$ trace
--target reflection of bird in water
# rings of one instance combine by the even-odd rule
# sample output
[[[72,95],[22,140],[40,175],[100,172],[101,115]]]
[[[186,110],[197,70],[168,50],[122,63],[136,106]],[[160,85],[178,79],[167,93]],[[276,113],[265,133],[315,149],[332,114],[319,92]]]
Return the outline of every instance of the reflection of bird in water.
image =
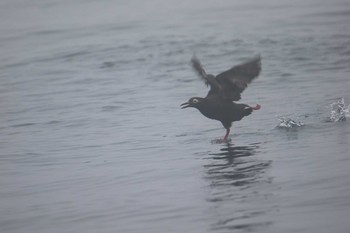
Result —
[[[213,220],[211,226],[213,230],[225,230],[230,233],[236,230],[244,232],[252,232],[257,227],[270,225],[272,222],[261,216],[263,216],[272,209],[267,199],[271,193],[269,184],[272,180],[264,172],[269,168],[271,161],[259,159],[257,155],[260,143],[243,146],[235,146],[227,144],[216,153],[211,153],[207,161],[209,161],[204,167],[206,172],[205,180],[209,183],[208,187],[210,188],[209,196],[205,199],[212,204],[213,216],[211,216]]]
[[[232,146],[228,143],[227,147],[221,148],[220,152],[211,154],[212,163],[204,166],[207,168],[208,179],[212,180],[212,185],[229,185],[240,186],[248,184],[253,182],[257,179],[257,175],[267,168],[270,164],[270,162],[249,159],[245,159],[255,154],[259,144],[253,144],[246,146]]]
[[[206,73],[199,61],[196,57],[193,57],[191,61],[194,69],[204,81],[208,87],[210,84],[210,90],[205,98],[195,97],[190,98],[188,102],[181,104],[182,108],[193,107],[197,109],[206,117],[220,121],[226,129],[226,133],[223,140],[226,143],[233,121],[239,121],[244,117],[249,115],[253,112],[251,111],[260,109],[260,104],[253,107],[243,104],[238,104],[233,102],[241,99],[241,94],[247,87],[251,81],[258,77],[261,69],[261,58],[259,56],[251,60],[233,67],[233,68],[221,73],[216,76]]]

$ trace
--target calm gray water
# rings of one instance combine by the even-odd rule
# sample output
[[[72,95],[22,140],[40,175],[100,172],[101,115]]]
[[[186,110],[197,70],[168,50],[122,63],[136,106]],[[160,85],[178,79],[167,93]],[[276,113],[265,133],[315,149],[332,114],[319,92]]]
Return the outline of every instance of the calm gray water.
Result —
[[[350,125],[349,121],[337,122],[331,119],[332,104],[344,97],[346,107],[350,102],[350,2],[346,0],[282,0],[243,1],[155,0],[146,1],[136,0],[98,0],[49,1],[2,0],[0,6],[0,233],[77,233],[107,233],[111,232],[136,233],[218,232],[309,233],[350,232]],[[230,144],[216,144],[211,142],[223,136],[225,132],[220,122],[207,119],[194,109],[183,110],[178,106],[192,96],[205,96],[208,91],[190,67],[189,61],[194,53],[199,57],[208,72],[216,74],[256,54],[262,55],[262,74],[243,94],[242,103],[261,104],[263,108],[233,125]],[[304,126],[289,128],[279,122],[290,119]]]

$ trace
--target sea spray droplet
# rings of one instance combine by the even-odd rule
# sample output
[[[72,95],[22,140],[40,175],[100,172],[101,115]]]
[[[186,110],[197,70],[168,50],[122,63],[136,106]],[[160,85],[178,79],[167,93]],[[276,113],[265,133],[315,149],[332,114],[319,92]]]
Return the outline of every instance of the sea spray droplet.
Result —
[[[304,123],[303,123],[299,121],[298,122],[293,120],[289,118],[279,118],[280,122],[278,126],[276,127],[281,128],[287,128],[287,129],[300,127],[304,126]]]
[[[350,105],[349,105],[346,107],[345,105],[344,98],[342,98],[338,100],[338,101],[331,104],[331,110],[329,120],[333,122],[338,122],[345,121],[350,118]]]

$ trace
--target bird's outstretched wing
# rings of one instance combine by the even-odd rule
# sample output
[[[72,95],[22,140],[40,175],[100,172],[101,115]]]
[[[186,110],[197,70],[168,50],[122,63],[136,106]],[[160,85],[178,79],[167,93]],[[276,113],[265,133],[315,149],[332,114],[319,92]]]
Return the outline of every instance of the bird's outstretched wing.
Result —
[[[249,83],[256,78],[257,78],[260,73],[261,69],[261,58],[262,57],[258,56],[248,61],[235,66],[228,70],[217,75],[215,79],[219,84],[221,88],[219,93],[222,98],[233,101],[237,101],[241,99],[241,94],[247,87]]]
[[[196,56],[193,56],[191,60],[192,66],[194,70],[195,70],[205,83],[208,87],[209,84],[211,87],[211,91],[214,91],[215,89],[215,92],[219,91],[220,87],[219,83],[217,81],[213,75],[207,74],[206,73],[200,62]]]
[[[196,56],[193,56],[191,60],[192,66],[193,68],[198,74],[206,83],[207,84],[208,84],[207,81],[207,75],[205,71],[200,62]]]

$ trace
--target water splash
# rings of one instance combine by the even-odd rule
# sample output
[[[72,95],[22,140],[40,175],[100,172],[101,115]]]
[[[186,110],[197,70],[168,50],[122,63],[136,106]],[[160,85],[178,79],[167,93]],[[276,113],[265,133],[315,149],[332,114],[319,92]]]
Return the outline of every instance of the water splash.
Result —
[[[283,117],[279,118],[280,122],[278,126],[276,127],[279,128],[285,128],[290,129],[304,126],[305,124],[299,121],[295,121],[290,118],[286,118]]]
[[[339,122],[348,120],[350,117],[350,104],[347,106],[345,106],[344,98],[342,98],[338,100],[338,101],[331,104],[331,110],[329,120],[332,122]]]

